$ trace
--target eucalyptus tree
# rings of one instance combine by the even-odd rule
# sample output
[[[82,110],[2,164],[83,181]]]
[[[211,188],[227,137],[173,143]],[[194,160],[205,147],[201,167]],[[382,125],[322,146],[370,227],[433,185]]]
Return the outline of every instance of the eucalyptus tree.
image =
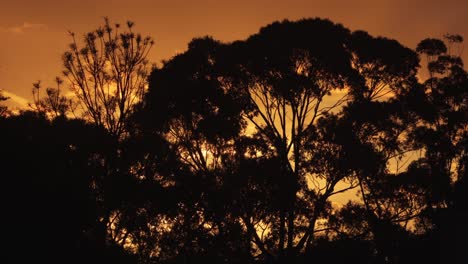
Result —
[[[246,41],[232,44],[232,60],[239,73],[232,77],[237,85],[236,90],[246,98],[247,108],[243,116],[253,128],[253,136],[266,144],[273,157],[277,158],[279,169],[275,176],[279,184],[278,194],[280,201],[272,217],[255,220],[271,229],[270,236],[275,240],[263,254],[272,254],[276,257],[291,256],[300,251],[312,239],[317,220],[326,210],[330,196],[343,190],[335,190],[336,184],[351,174],[333,173],[331,167],[311,165],[311,161],[319,151],[317,147],[305,147],[318,142],[317,120],[337,110],[348,98],[348,92],[343,88],[358,85],[359,79],[351,64],[351,54],[346,48],[350,34],[348,30],[327,20],[311,19],[294,22],[286,21],[274,23],[261,29],[259,33],[249,37]],[[245,225],[255,227],[251,221],[246,221]]]
[[[337,120],[334,134],[338,144],[343,148],[343,153],[353,153],[347,159],[356,176],[361,204],[353,203],[343,209],[348,216],[353,212],[358,212],[356,218],[364,217],[365,223],[354,223],[361,228],[343,222],[338,225],[350,227],[350,236],[366,234],[375,243],[378,260],[392,259],[403,246],[412,222],[422,213],[424,194],[428,188],[423,178],[411,173],[412,166],[408,166],[417,155],[419,149],[407,141],[412,130],[410,126],[418,120],[407,107],[407,95],[416,92],[420,87],[416,76],[419,66],[417,53],[393,40],[381,37],[373,37],[363,31],[357,31],[352,34],[350,45],[353,52],[353,65],[365,82],[352,91],[354,100],[347,105]],[[345,228],[336,233],[346,234]],[[356,158],[355,153],[360,153]]]
[[[168,181],[174,186],[178,194],[177,216],[166,222],[171,228],[161,236],[162,249],[159,255],[163,258],[193,258],[205,255],[206,250],[217,254],[208,257],[216,259],[218,253],[242,258],[249,252],[249,239],[244,237],[244,233],[237,220],[233,202],[236,191],[232,186],[233,170],[237,170],[236,157],[240,155],[237,150],[245,124],[240,114],[244,106],[238,103],[237,94],[227,89],[221,78],[217,55],[224,44],[209,38],[199,38],[191,41],[186,52],[175,56],[160,68],[154,69],[150,77],[150,88],[137,116],[137,128],[141,130],[144,141],[162,137],[170,147],[167,151],[177,157],[179,165],[166,169],[166,175],[161,175],[159,180]],[[150,157],[158,157],[159,153],[149,150],[146,155]]]
[[[415,76],[419,62],[415,53],[393,40],[372,36],[362,31],[351,32],[341,25],[319,19],[306,19],[298,21],[283,21],[270,24],[245,40],[223,43],[209,38],[195,39],[190,43],[187,51],[174,57],[151,74],[149,91],[137,116],[137,133],[149,138],[162,138],[170,146],[168,150],[179,162],[177,168],[168,174],[172,186],[179,191],[179,214],[170,225],[174,228],[165,232],[166,241],[177,240],[173,256],[205,254],[202,247],[222,249],[216,252],[240,252],[248,259],[278,260],[295,257],[310,250],[315,244],[317,235],[335,227],[326,223],[334,210],[330,198],[337,194],[354,189],[359,190],[365,219],[368,223],[363,230],[381,238],[385,235],[378,223],[389,220],[392,227],[405,223],[419,212],[413,202],[419,202],[419,187],[407,188],[404,175],[391,171],[391,160],[401,157],[413,148],[406,141],[410,117],[406,114],[401,98],[418,86]],[[235,232],[239,232],[236,242],[222,246],[218,243]],[[408,199],[398,199],[398,192],[404,192]]]
[[[317,121],[335,111],[350,98],[344,88],[356,86],[361,80],[351,63],[352,55],[346,47],[350,37],[348,30],[327,20],[312,19],[295,22],[284,21],[267,26],[246,40],[225,45],[209,39],[192,41],[187,52],[175,57],[153,73],[147,104],[148,109],[153,109],[153,120],[161,121],[161,113],[170,113],[163,117],[163,131],[168,141],[174,145],[182,161],[211,186],[223,186],[232,177],[242,178],[246,175],[252,175],[242,188],[229,202],[237,202],[237,208],[241,208],[232,219],[243,227],[252,240],[254,253],[266,258],[271,257],[276,258],[302,251],[304,246],[311,241],[318,218],[329,208],[328,197],[356,186],[350,179],[350,186],[335,191],[336,183],[353,175],[348,171],[334,172],[331,165],[322,170],[310,160],[323,150],[305,145],[319,144]],[[243,171],[241,167],[253,162],[259,167],[256,173]],[[257,186],[263,173],[270,185]],[[262,209],[252,207],[256,199],[263,199]],[[345,91],[337,98],[331,93],[341,90]],[[209,211],[214,206],[211,200],[204,212]],[[260,237],[256,232],[260,229],[265,230]],[[250,196],[256,193],[263,193],[261,197]],[[267,168],[260,164],[269,164]]]
[[[425,153],[417,162],[415,167],[427,175],[432,188],[427,194],[427,216],[431,219],[427,225],[421,225],[423,229],[429,230],[438,224],[433,222],[435,215],[445,210],[452,210],[461,205],[460,200],[456,199],[457,189],[465,184],[466,180],[467,153],[468,97],[467,73],[462,60],[455,51],[460,49],[463,39],[460,35],[446,35],[445,40],[433,39],[426,39],[420,42],[416,49],[420,55],[426,57],[427,67],[430,76],[421,86],[420,92],[408,95],[408,105],[418,118],[418,122],[414,124],[411,136],[412,143],[420,148]]]

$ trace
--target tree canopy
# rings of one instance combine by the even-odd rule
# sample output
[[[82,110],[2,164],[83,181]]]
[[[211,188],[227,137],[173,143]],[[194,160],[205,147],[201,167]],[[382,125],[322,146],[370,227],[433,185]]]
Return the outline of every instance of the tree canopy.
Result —
[[[315,262],[342,263],[348,261],[363,263],[442,263],[468,260],[460,241],[466,241],[468,216],[467,197],[468,76],[458,52],[463,39],[460,35],[446,35],[444,39],[425,39],[413,50],[392,39],[373,36],[363,30],[352,31],[327,19],[314,18],[295,21],[284,20],[272,23],[245,39],[227,43],[208,37],[193,38],[185,51],[149,71],[146,55],[153,41],[134,32],[130,21],[125,32],[119,33],[120,25],[112,26],[107,18],[103,27],[85,35],[83,49],[75,40],[63,57],[66,80],[57,79],[57,88],[47,89],[45,98],[39,97],[40,85],[35,85],[35,110],[0,118],[0,131],[3,139],[1,157],[5,190],[2,194],[7,245],[6,262],[27,262],[29,258],[48,262],[135,263],[306,263]],[[69,116],[70,104],[61,87],[66,84],[71,86],[84,115]],[[429,72],[428,80],[420,80],[417,75],[422,69]]]

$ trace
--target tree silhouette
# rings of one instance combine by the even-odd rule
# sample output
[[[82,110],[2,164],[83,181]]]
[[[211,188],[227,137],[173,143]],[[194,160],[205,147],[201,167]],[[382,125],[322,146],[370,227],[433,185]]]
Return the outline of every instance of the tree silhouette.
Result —
[[[146,57],[153,44],[153,40],[149,37],[144,37],[133,32],[134,22],[126,22],[127,30],[120,33],[120,24],[111,25],[109,19],[105,18],[104,25],[95,30],[84,35],[82,48],[78,45],[74,33],[70,33],[73,40],[68,51],[64,53],[63,58],[64,69],[63,73],[67,78],[83,110],[84,117],[106,128],[114,135],[120,137],[124,131],[127,120],[134,104],[140,101],[143,95],[149,70],[149,66]]]
[[[311,170],[305,161],[313,157],[314,153],[305,148],[306,141],[315,140],[312,136],[316,131],[316,121],[322,116],[332,111],[345,101],[346,95],[325,106],[324,99],[334,91],[341,89],[352,82],[353,71],[350,64],[350,54],[343,47],[347,39],[349,32],[341,26],[325,20],[316,19],[293,22],[286,21],[273,24],[261,29],[259,33],[252,36],[243,43],[234,44],[236,57],[242,59],[234,62],[241,71],[236,80],[239,84],[236,88],[248,101],[249,107],[244,116],[255,128],[256,137],[267,144],[273,156],[278,158],[279,163],[278,179],[280,188],[278,194],[281,198],[276,217],[268,223],[272,225],[276,237],[275,248],[269,248],[276,255],[294,255],[294,251],[301,251],[306,242],[311,240],[317,218],[325,210],[328,198],[333,192],[336,183],[343,179],[341,175],[333,175],[334,179],[327,178],[323,174],[316,178],[311,175],[321,172]],[[319,178],[326,179],[325,188],[321,190],[309,188],[308,181],[315,181]],[[309,207],[310,215],[297,208],[298,204]],[[320,41],[315,41],[311,36],[320,35]],[[296,232],[305,228],[306,232]]]
[[[368,207],[366,220],[387,221],[391,216],[400,215],[394,224],[406,221],[416,213],[414,207],[407,207],[407,201],[396,200],[390,195],[402,190],[398,184],[383,193],[390,183],[384,179],[388,159],[406,152],[401,135],[407,128],[397,99],[388,100],[412,88],[418,63],[416,54],[392,40],[372,37],[361,30],[352,34],[346,29],[327,20],[311,19],[294,22],[285,21],[271,24],[246,40],[227,44],[220,43],[209,38],[192,40],[187,52],[175,57],[153,72],[148,95],[143,108],[151,116],[143,117],[153,136],[156,130],[171,144],[182,163],[188,166],[199,183],[188,181],[197,192],[188,208],[201,206],[199,211],[189,213],[189,217],[196,217],[199,225],[209,220],[208,215],[218,207],[217,202],[223,201],[224,211],[217,211],[225,222],[230,219],[246,227],[244,232],[253,242],[254,256],[265,259],[291,258],[313,245],[318,219],[326,219],[330,211],[329,198],[333,195],[361,186],[365,203],[372,197],[373,208]],[[394,203],[386,215],[379,218],[373,215],[381,203]],[[235,196],[230,196],[228,201],[215,194],[226,190],[227,185]],[[366,119],[361,114],[368,110],[376,113]],[[229,203],[236,203],[237,214],[230,211]],[[337,188],[337,183],[346,183],[347,187]],[[345,88],[340,96],[330,96]],[[406,208],[405,218],[398,209]],[[260,237],[257,230],[267,231]],[[350,105],[340,112],[345,103]]]
[[[325,19],[273,22],[246,39],[226,43],[207,37],[192,39],[186,51],[153,68],[149,76],[146,58],[153,41],[132,32],[133,23],[122,33],[106,19],[103,27],[85,35],[83,48],[79,48],[73,33],[73,43],[63,57],[66,75],[82,108],[81,118],[72,119],[70,102],[61,89],[62,81],[57,77],[57,88],[46,89],[44,97],[39,83],[34,84],[34,110],[0,117],[0,135],[3,139],[0,160],[4,190],[0,194],[6,251],[1,256],[8,262],[29,262],[33,259],[46,262],[137,263],[308,263],[312,262],[413,263],[466,262],[461,241],[467,237],[467,186],[468,77],[459,53],[463,38],[458,35],[446,35],[445,40],[424,39],[414,51],[391,39],[371,36],[365,31],[353,31]],[[430,77],[423,82],[416,78],[420,61],[419,55],[426,62]],[[357,194],[343,204],[336,203],[333,196],[344,193]]]
[[[425,190],[424,184],[418,182],[419,178],[411,177],[404,173],[409,162],[408,153],[412,153],[416,149],[413,145],[407,144],[406,140],[410,131],[408,124],[415,119],[408,115],[404,105],[404,94],[412,91],[419,86],[415,77],[419,63],[416,53],[402,46],[396,41],[384,38],[375,38],[364,32],[357,31],[353,33],[351,44],[355,51],[353,59],[353,65],[359,72],[364,81],[352,91],[355,100],[346,106],[341,116],[335,121],[337,128],[335,134],[344,152],[351,156],[345,158],[354,172],[359,185],[359,194],[366,212],[364,216],[367,222],[367,231],[373,236],[379,261],[392,258],[393,253],[399,250],[400,244],[401,226],[407,227],[409,222],[420,213],[422,194]],[[355,153],[359,153],[359,157],[354,157]],[[395,237],[389,241],[388,237]]]
[[[57,88],[47,88],[45,92],[46,96],[42,99],[40,93],[41,89],[42,91],[40,81],[33,83],[33,89],[32,91],[34,103],[29,106],[37,112],[48,116],[53,119],[53,118],[64,117],[74,114],[74,110],[76,109],[76,103],[72,99],[62,95],[61,85],[63,82],[58,76],[56,79]]]
[[[420,120],[415,124],[411,136],[412,141],[424,150],[424,154],[418,162],[419,173],[425,173],[431,187],[426,194],[426,204],[424,214],[420,217],[419,227],[430,234],[436,233],[442,246],[440,258],[462,263],[467,259],[459,245],[466,237],[468,230],[459,222],[466,218],[467,212],[465,202],[461,202],[460,190],[465,188],[467,150],[468,100],[467,102],[468,82],[467,73],[464,68],[461,58],[456,55],[449,53],[446,44],[450,47],[460,44],[463,39],[459,36],[453,36],[447,35],[446,42],[436,39],[424,39],[416,48],[421,55],[426,55],[430,77],[421,86],[419,93],[414,93],[409,96],[408,104]],[[451,238],[447,237],[449,233],[458,234]]]
[[[71,263],[121,261],[130,264],[130,259],[124,260],[127,254],[120,249],[109,245],[106,241],[105,233],[99,232],[99,220],[101,216],[100,191],[96,189],[102,179],[102,165],[101,161],[102,151],[108,143],[106,132],[101,129],[78,120],[57,119],[52,121],[34,112],[27,112],[1,120],[1,137],[8,140],[2,144],[2,149],[0,158],[2,167],[2,184],[5,188],[0,195],[3,213],[1,224],[5,227],[4,238],[9,241],[2,254],[2,261],[9,263],[23,263],[33,261],[40,261],[55,263],[66,261]]]
[[[96,157],[101,165],[99,173],[99,180],[93,182],[95,204],[99,212],[97,216],[95,232],[99,232],[99,236],[105,243],[109,243],[119,248],[128,247],[129,243],[139,243],[139,232],[143,232],[141,224],[135,224],[135,218],[142,209],[136,208],[154,192],[142,192],[138,195],[141,190],[148,187],[152,183],[144,184],[139,182],[136,167],[140,160],[128,160],[124,147],[128,147],[125,140],[128,135],[128,127],[131,113],[135,104],[141,101],[147,84],[147,78],[150,68],[146,58],[153,44],[152,39],[133,32],[134,22],[127,22],[124,29],[118,24],[113,25],[106,17],[103,25],[95,30],[84,35],[82,43],[77,40],[74,33],[70,33],[72,40],[68,51],[64,53],[62,58],[64,69],[63,73],[76,98],[73,102],[65,96],[61,89],[62,79],[56,78],[57,88],[47,88],[44,99],[40,95],[40,85],[36,82],[33,92],[35,102],[33,108],[37,111],[43,113],[52,118],[59,117],[66,120],[71,117],[70,112],[79,116],[86,121],[106,129],[111,139],[108,138],[100,153]]]
[[[231,216],[232,202],[230,193],[236,191],[227,189],[226,177],[232,173],[231,168],[236,166],[235,150],[237,142],[244,127],[239,111],[242,111],[242,105],[236,104],[235,95],[224,91],[223,82],[217,77],[220,77],[215,55],[222,44],[209,38],[192,40],[187,52],[176,56],[171,60],[166,62],[162,68],[154,70],[150,78],[150,89],[137,118],[143,137],[147,141],[156,138],[163,138],[170,147],[168,151],[178,160],[178,165],[166,170],[166,174],[162,178],[170,181],[175,187],[179,196],[178,215],[171,222],[171,231],[163,235],[162,239],[167,242],[173,241],[163,247],[161,258],[191,258],[198,254],[211,258],[218,258],[214,255],[198,252],[202,250],[236,252],[240,255],[245,255],[247,240],[242,238],[242,230],[237,219]],[[226,236],[231,237],[236,236],[239,240],[228,245],[223,245]],[[150,151],[151,155],[161,155]],[[174,175],[168,179],[167,174]]]

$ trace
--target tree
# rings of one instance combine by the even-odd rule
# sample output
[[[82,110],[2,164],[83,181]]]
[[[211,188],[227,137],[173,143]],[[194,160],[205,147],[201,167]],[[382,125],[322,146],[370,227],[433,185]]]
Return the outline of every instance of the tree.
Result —
[[[281,163],[282,190],[284,209],[279,208],[278,234],[278,254],[297,254],[312,245],[318,220],[326,217],[329,207],[329,198],[335,194],[358,187],[361,171],[376,172],[372,166],[379,165],[385,167],[387,161],[380,159],[383,154],[390,156],[390,152],[382,153],[394,143],[398,144],[398,129],[391,129],[382,141],[371,145],[368,137],[361,146],[351,133],[367,133],[363,127],[354,130],[346,124],[347,109],[355,105],[373,105],[372,101],[383,100],[411,86],[419,62],[415,53],[393,40],[373,37],[362,31],[351,33],[346,29],[327,20],[312,19],[290,22],[274,23],[248,39],[243,53],[247,59],[239,65],[242,91],[249,97],[254,109],[246,117],[256,128],[258,133],[274,151]],[[384,120],[395,123],[398,128],[403,127],[394,116],[392,103],[376,103],[372,111],[379,110],[368,125],[375,129],[372,138],[382,134],[392,126],[381,127],[384,121],[378,119],[378,113],[388,113]],[[361,116],[352,116],[349,124],[358,124]],[[338,187],[338,183],[346,183],[345,187]],[[305,206],[309,211],[301,211]],[[392,149],[395,153],[401,149]],[[243,56],[236,53],[237,58]],[[355,154],[360,152],[360,158]]]
[[[73,40],[68,51],[64,53],[63,58],[64,69],[63,73],[67,78],[81,106],[85,118],[107,129],[115,136],[120,137],[124,133],[127,120],[132,110],[132,106],[141,100],[145,89],[149,66],[146,58],[154,42],[149,36],[145,37],[133,32],[134,22],[126,22],[126,31],[120,32],[120,24],[111,25],[109,19],[105,18],[104,25],[95,30],[84,35],[82,48],[78,45],[74,33],[70,33]]]
[[[208,37],[190,41],[188,51],[165,62],[162,68],[154,69],[150,78],[150,88],[140,111],[137,115],[138,131],[137,135],[142,135],[144,142],[151,142],[161,137],[170,147],[165,150],[179,161],[164,169],[165,174],[158,173],[157,181],[175,186],[171,192],[178,194],[176,215],[169,222],[172,230],[162,233],[160,238],[162,242],[159,257],[165,259],[178,258],[182,259],[199,257],[216,258],[222,252],[231,256],[236,255],[242,259],[250,249],[239,224],[239,219],[233,216],[231,193],[236,193],[236,188],[229,189],[225,181],[234,166],[236,145],[245,126],[240,113],[243,106],[236,99],[236,94],[224,90],[223,82],[219,79],[220,73],[216,53],[225,45]],[[145,156],[156,162],[155,166],[159,167],[161,154],[155,149],[146,150]],[[227,237],[238,240],[223,243]],[[149,180],[154,179],[154,174],[144,176]],[[210,251],[214,254],[205,256],[206,251]]]
[[[464,219],[463,214],[451,207],[453,193],[457,186],[463,186],[463,182],[458,183],[464,172],[466,145],[466,75],[459,57],[447,54],[448,49],[442,40],[426,39],[419,44],[416,51],[426,56],[430,78],[421,84],[414,79],[414,72],[417,62],[414,54],[405,58],[404,53],[389,55],[396,60],[403,59],[390,69],[403,66],[396,76],[391,70],[385,70],[384,76],[391,74],[401,80],[385,87],[391,88],[391,96],[385,100],[377,101],[371,97],[361,96],[361,99],[346,107],[342,121],[346,131],[353,131],[342,143],[347,149],[359,151],[366,162],[359,164],[358,179],[367,225],[359,231],[367,229],[375,243],[378,260],[389,259],[395,261],[403,257],[401,249],[408,248],[416,250],[418,246],[426,249],[437,248],[442,236],[438,237],[442,232],[448,232],[448,219],[452,219],[453,223],[458,223],[458,219]],[[438,255],[429,254],[418,251],[427,260],[438,261]],[[449,40],[461,41],[458,37],[449,38]],[[405,65],[410,66],[411,71],[405,70]],[[409,232],[412,228],[416,229],[416,234]],[[365,56],[369,56],[373,52],[364,52]],[[407,243],[414,239],[413,246]],[[378,63],[386,60],[379,58]],[[460,227],[458,232],[465,230]],[[371,74],[367,76],[380,76]]]
[[[404,95],[419,88],[418,83],[415,77],[419,64],[419,60],[415,52],[390,39],[370,36],[364,32],[358,31],[353,33],[350,45],[353,51],[353,65],[363,79],[362,84],[352,91],[355,100],[347,105],[336,121],[334,132],[336,142],[348,156],[343,155],[343,159],[348,160],[347,166],[353,169],[357,180],[367,223],[367,232],[373,237],[379,259],[391,258],[400,246],[402,226],[407,227],[409,222],[421,213],[421,206],[422,194],[426,187],[419,177],[408,176],[405,172],[410,161],[407,154],[415,150],[414,146],[406,142],[410,132],[409,123],[416,121],[407,112],[404,105],[405,100]],[[388,243],[387,237],[394,237],[392,243]],[[354,157],[355,153],[359,153],[359,157]]]
[[[60,88],[61,80],[57,79],[57,88],[46,89],[46,98],[39,97],[40,84],[34,85],[35,107],[41,114],[26,112],[18,116],[0,119],[3,137],[9,139],[0,155],[10,192],[3,192],[1,201],[11,201],[18,193],[27,198],[27,205],[17,200],[5,205],[9,213],[5,226],[23,228],[7,229],[6,240],[20,241],[14,234],[29,235],[36,244],[35,253],[48,259],[52,248],[67,255],[84,253],[84,257],[100,252],[123,261],[135,261],[135,256],[140,263],[218,262],[268,263],[326,261],[338,264],[351,257],[367,263],[406,263],[435,261],[440,241],[447,245],[445,253],[458,245],[444,241],[445,234],[465,234],[467,175],[467,75],[460,58],[451,54],[462,41],[461,36],[447,36],[446,41],[431,39],[422,41],[416,50],[427,58],[430,78],[421,84],[415,76],[420,64],[417,53],[390,39],[372,36],[363,31],[352,32],[341,25],[322,19],[274,22],[245,40],[223,43],[208,37],[192,39],[186,51],[166,61],[149,76],[149,89],[142,98],[147,68],[146,57],[153,42],[132,33],[132,23],[127,23],[128,31],[121,34],[106,19],[104,27],[85,35],[84,48],[79,49],[76,40],[64,56],[65,72],[81,104],[85,120],[47,117],[67,117],[68,102]],[[334,206],[333,195],[356,190],[358,198],[342,206]],[[41,228],[28,224],[30,212],[34,214]],[[113,261],[100,253],[100,261]]]
[[[0,164],[2,168],[2,185],[6,188],[0,194],[2,210],[1,224],[5,229],[4,238],[10,242],[5,246],[1,261],[9,263],[29,262],[33,260],[50,263],[58,263],[66,259],[70,263],[97,262],[111,262],[132,263],[131,258],[122,249],[106,241],[106,233],[100,232],[99,225],[102,213],[100,182],[102,181],[102,157],[109,143],[109,137],[105,130],[80,120],[57,119],[51,120],[35,112],[28,111],[20,114],[0,119],[0,137],[4,140],[0,154]]]
[[[362,149],[375,167],[385,163],[373,149],[394,142],[397,129],[387,135],[385,142],[375,142],[374,146],[365,145],[359,148],[359,140],[353,138],[345,112],[340,112],[346,103],[358,102],[362,105],[382,98],[386,94],[396,94],[410,86],[418,61],[414,53],[392,40],[372,37],[363,32],[351,33],[345,28],[327,20],[306,19],[296,22],[284,21],[271,24],[246,40],[225,44],[207,38],[194,40],[190,43],[188,51],[175,57],[153,72],[148,95],[143,108],[149,116],[144,117],[154,125],[146,127],[148,135],[161,135],[172,145],[182,164],[188,165],[194,178],[184,180],[196,188],[187,208],[200,208],[188,215],[198,220],[192,225],[200,228],[193,233],[207,232],[216,236],[220,235],[224,221],[231,221],[244,226],[244,234],[253,242],[250,251],[255,257],[265,259],[294,257],[313,246],[319,220],[326,219],[331,210],[330,196],[359,187],[358,173],[370,168],[354,154]],[[377,115],[371,122],[377,122],[378,134],[386,130],[382,124],[394,117],[387,117],[379,124]],[[211,227],[219,227],[218,231],[205,230],[203,223],[209,223]],[[392,106],[377,106],[383,112],[392,110]],[[230,194],[228,199],[221,198],[228,189]],[[182,182],[176,182],[174,186],[188,186]],[[169,109],[169,115],[163,115],[163,109]],[[355,145],[346,144],[348,139],[353,140]],[[365,53],[371,47],[373,53]]]
[[[34,103],[29,105],[35,111],[39,113],[43,114],[51,118],[66,117],[73,114],[76,107],[76,103],[74,100],[63,95],[62,94],[61,84],[63,83],[63,80],[58,77],[55,79],[57,87],[55,88],[47,88],[45,92],[46,92],[46,96],[42,98],[40,93],[41,89],[42,91],[40,81],[33,83],[33,88],[32,93]]]
[[[429,77],[421,86],[419,91],[408,95],[408,105],[419,121],[412,126],[411,142],[415,145],[424,153],[420,159],[415,162],[416,172],[426,175],[431,188],[426,192],[424,212],[420,217],[417,226],[419,232],[434,236],[433,243],[442,243],[441,258],[461,263],[466,262],[466,254],[462,253],[459,245],[468,234],[468,230],[463,223],[467,218],[468,213],[466,205],[466,194],[461,190],[466,190],[468,121],[468,75],[459,54],[454,54],[456,47],[462,44],[463,38],[458,35],[446,35],[445,40],[433,39],[425,39],[418,44],[417,49],[420,55],[427,57],[427,68],[429,72]],[[456,234],[451,238],[447,237],[447,233]]]
[[[468,107],[467,96],[468,91],[467,84],[467,75],[460,57],[447,53],[448,48],[442,40],[434,39],[425,39],[418,44],[417,50],[420,54],[428,56],[427,67],[431,77],[422,84],[420,92],[411,94],[408,100],[408,105],[420,120],[413,126],[412,141],[424,150],[424,157],[419,161],[422,166],[427,166],[434,181],[440,189],[434,189],[431,195],[428,206],[434,208],[443,208],[450,207],[449,194],[452,184],[462,179],[466,169],[466,143],[468,118],[467,111]],[[459,36],[452,36],[448,35],[446,41],[451,46],[459,44],[463,39]]]
[[[317,139],[317,119],[335,110],[347,100],[347,93],[337,97],[329,96],[334,92],[355,84],[354,73],[350,62],[351,54],[344,48],[349,36],[348,30],[327,20],[310,19],[294,22],[286,21],[274,23],[261,29],[259,33],[252,36],[243,43],[234,44],[233,48],[239,47],[235,53],[240,60],[234,59],[235,67],[241,69],[239,74],[233,77],[239,85],[235,89],[249,99],[244,117],[255,129],[255,135],[269,147],[272,156],[278,159],[280,168],[277,175],[280,188],[278,193],[280,201],[274,216],[267,223],[273,231],[270,235],[277,237],[273,247],[268,248],[275,257],[292,257],[298,252],[302,251],[307,243],[312,240],[316,222],[326,209],[329,196],[335,193],[334,189],[337,183],[347,176],[342,174],[330,175],[328,171],[317,171],[307,162],[317,154],[316,149],[304,147]],[[317,40],[312,36],[321,36]]]
[[[128,133],[129,119],[135,105],[141,101],[147,85],[147,78],[150,68],[147,57],[154,42],[149,36],[144,37],[133,31],[134,23],[130,21],[126,23],[124,31],[120,24],[112,25],[108,18],[104,18],[104,25],[84,35],[82,46],[77,41],[74,33],[70,33],[73,40],[68,51],[63,54],[64,75],[68,81],[80,107],[77,111],[86,120],[106,129],[114,140],[101,158],[104,169],[101,176],[102,181],[97,184],[97,188],[100,192],[98,201],[101,209],[100,227],[106,235],[106,239],[123,247],[131,241],[136,243],[141,236],[137,231],[143,226],[132,224],[131,216],[136,217],[138,203],[133,203],[139,191],[145,184],[139,184],[134,165],[139,162],[131,163],[127,161],[123,149]],[[52,92],[52,97],[57,94]]]

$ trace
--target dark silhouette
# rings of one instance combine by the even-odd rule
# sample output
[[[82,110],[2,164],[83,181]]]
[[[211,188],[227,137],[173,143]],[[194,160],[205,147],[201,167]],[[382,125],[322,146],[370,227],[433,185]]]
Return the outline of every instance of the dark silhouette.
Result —
[[[75,37],[74,33],[70,32],[72,39],[69,50],[62,57],[64,68],[63,73],[76,97],[83,113],[84,118],[107,128],[109,132],[119,137],[125,132],[127,122],[133,105],[141,100],[143,95],[147,77],[150,67],[146,58],[153,44],[153,40],[148,36],[144,36],[133,32],[134,23],[129,20],[126,24],[126,28],[123,32],[119,23],[112,25],[106,16],[103,26],[84,35],[82,47]]]
[[[79,50],[75,42],[64,56],[66,73],[84,110],[83,118],[72,118],[73,103],[63,95],[61,80],[42,97],[39,83],[35,87],[34,111],[0,117],[2,181],[1,191],[3,238],[8,242],[2,252],[2,262],[11,263],[45,262],[50,263],[293,263],[466,263],[467,213],[468,77],[458,52],[463,39],[460,35],[446,35],[444,40],[424,39],[414,51],[391,39],[372,36],[363,31],[350,31],[342,25],[316,18],[290,21],[273,22],[245,40],[225,44],[210,37],[192,39],[187,50],[153,69],[148,79],[148,92],[142,94],[146,73],[146,55],[153,42],[132,32],[133,23],[128,23],[128,32],[118,35],[107,19],[103,28],[86,35],[84,49]],[[430,77],[422,83],[417,77],[421,55]],[[346,193],[350,199],[346,204],[337,204],[335,197]]]
[[[61,86],[63,82],[63,80],[56,76],[56,88],[46,88],[45,92],[45,96],[40,95],[42,89],[40,80],[33,84],[33,89],[32,91],[34,103],[29,105],[34,111],[41,114],[50,116],[52,118],[62,118],[68,115],[74,115],[76,107],[76,102],[70,98],[63,95],[63,90]]]
[[[2,263],[28,263],[40,260],[52,263],[72,263],[121,261],[126,253],[106,242],[106,233],[99,230],[100,206],[100,190],[95,188],[102,179],[102,166],[100,157],[108,142],[105,131],[78,120],[55,119],[49,122],[45,117],[33,112],[26,112],[18,116],[13,116],[1,120],[1,138],[3,139],[1,155],[2,167],[2,183],[3,189],[1,193],[3,237],[7,242],[2,253]]]

